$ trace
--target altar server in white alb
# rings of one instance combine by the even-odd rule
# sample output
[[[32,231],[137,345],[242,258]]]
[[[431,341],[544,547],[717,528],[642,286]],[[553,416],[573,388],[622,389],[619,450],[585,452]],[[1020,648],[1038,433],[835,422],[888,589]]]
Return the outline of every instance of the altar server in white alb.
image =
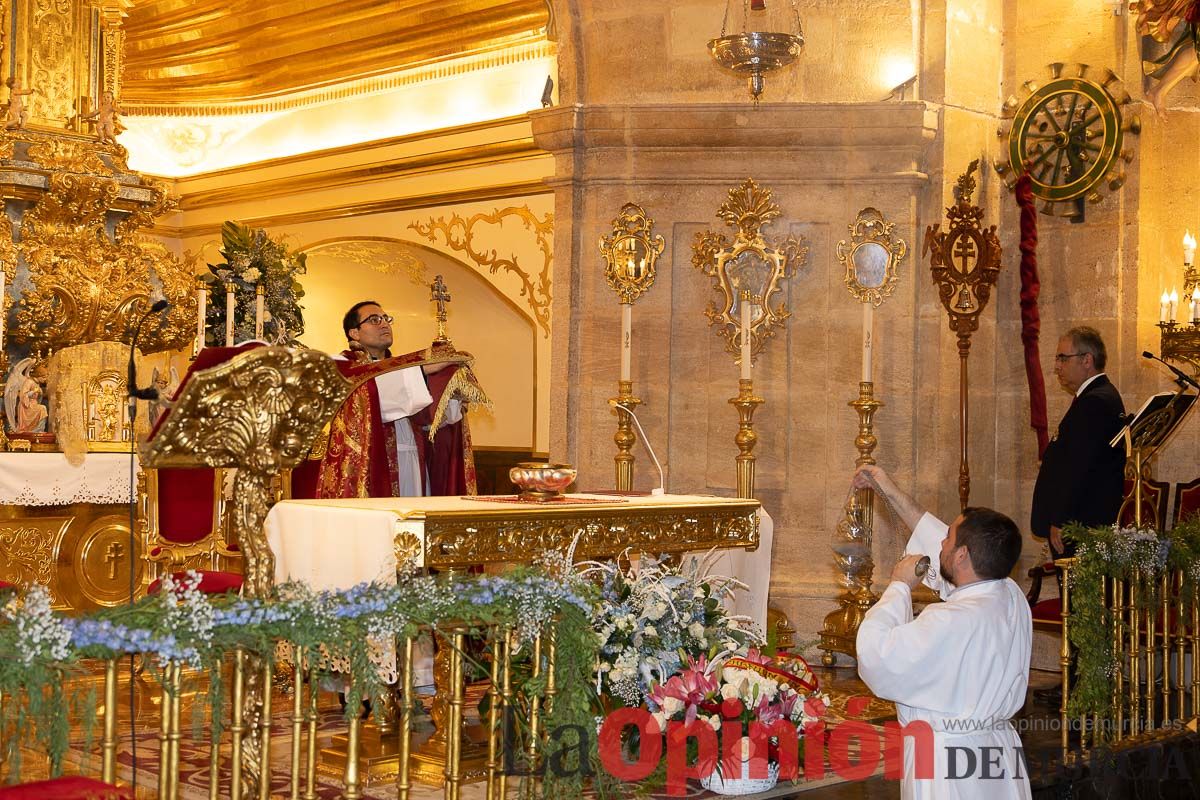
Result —
[[[854,475],[855,488],[874,488],[912,531],[905,557],[895,566],[889,586],[861,623],[857,638],[858,670],[865,683],[879,697],[895,701],[900,725],[912,727],[914,735],[905,735],[902,798],[988,800],[992,798],[1030,798],[1030,788],[1021,742],[1010,720],[1024,705],[1028,680],[1032,636],[1031,615],[1026,597],[1008,576],[1020,556],[1021,537],[1013,520],[987,508],[968,508],[949,526],[916,505],[879,467],[864,466]],[[916,565],[923,554],[935,565],[923,579],[945,602],[929,604],[914,620],[911,591],[917,584]],[[933,752],[923,767],[918,749],[931,741]]]

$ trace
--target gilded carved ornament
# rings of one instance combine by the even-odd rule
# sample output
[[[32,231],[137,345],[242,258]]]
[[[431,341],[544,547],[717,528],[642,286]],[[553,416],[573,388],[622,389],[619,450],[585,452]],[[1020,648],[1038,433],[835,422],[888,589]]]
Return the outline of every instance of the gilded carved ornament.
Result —
[[[599,250],[606,263],[605,276],[608,286],[616,292],[622,304],[631,304],[653,285],[656,276],[655,265],[665,246],[664,237],[653,234],[653,220],[648,218],[643,208],[635,203],[626,203],[613,221],[612,233],[600,238]]]
[[[710,302],[704,313],[711,326],[719,326],[718,335],[725,339],[727,352],[738,356],[740,343],[740,304],[745,296],[751,304],[751,353],[757,354],[791,314],[783,300],[777,296],[781,289],[780,282],[793,276],[798,268],[806,263],[809,248],[803,239],[790,234],[764,239],[760,230],[781,215],[780,207],[773,202],[771,190],[760,187],[749,177],[740,187],[729,190],[728,197],[716,214],[737,231],[732,242],[723,234],[707,231],[698,233],[693,244],[692,265],[713,279],[713,289],[719,298]]]
[[[420,258],[404,249],[402,244],[393,240],[354,239],[327,243],[304,249],[309,255],[318,254],[324,258],[340,259],[388,275],[403,277],[415,285],[427,286],[429,282],[427,275],[427,266]]]
[[[551,282],[553,214],[548,212],[540,221],[528,205],[495,210],[491,214],[478,213],[466,218],[454,213],[448,221],[445,217],[431,218],[428,223],[412,223],[408,227],[435,244],[440,235],[447,247],[454,251],[463,253],[479,268],[494,274],[501,271],[514,275],[521,283],[520,295],[525,298],[534,319],[548,337],[550,333]],[[497,249],[476,248],[474,238],[478,233],[476,226],[481,224],[502,226],[505,219],[516,217],[535,238],[536,244],[543,254],[542,268],[535,278],[520,265],[516,255],[506,258],[500,257]]]
[[[173,304],[162,326],[149,327],[141,338],[143,353],[181,348],[189,342],[194,312],[190,275],[182,264],[162,247],[141,240],[138,232],[173,205],[160,186],[145,184],[155,202],[139,206],[116,225],[112,240],[108,237],[106,221],[123,185],[114,178],[62,169],[49,173],[47,191],[22,219],[20,247],[31,281],[20,297],[12,340],[39,349],[55,350],[92,341],[129,341],[134,321],[149,307],[156,291]]]
[[[895,224],[886,221],[881,212],[873,208],[866,208],[859,213],[854,223],[849,224],[850,239],[839,241],[836,249],[837,257],[846,269],[844,282],[855,299],[878,308],[883,300],[894,292],[897,281],[897,266],[907,253],[907,243],[903,240],[893,236]]]

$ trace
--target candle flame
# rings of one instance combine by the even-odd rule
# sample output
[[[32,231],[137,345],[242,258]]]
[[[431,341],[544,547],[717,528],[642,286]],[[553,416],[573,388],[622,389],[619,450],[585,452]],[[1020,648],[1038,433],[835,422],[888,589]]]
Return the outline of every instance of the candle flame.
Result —
[[[1173,289],[1170,294],[1170,302],[1176,304],[1178,303],[1179,296],[1177,290]]]
[[[1183,240],[1183,247],[1186,249],[1192,250],[1196,249],[1197,243],[1195,238],[1190,234],[1190,230],[1186,231]]]
[[[1161,299],[1161,304],[1166,304],[1170,302],[1170,296],[1168,292],[1164,290]]]

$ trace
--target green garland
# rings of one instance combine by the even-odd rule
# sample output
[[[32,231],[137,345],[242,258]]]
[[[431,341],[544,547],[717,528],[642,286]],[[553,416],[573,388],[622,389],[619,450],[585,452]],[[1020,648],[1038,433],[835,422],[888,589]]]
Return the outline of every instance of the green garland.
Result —
[[[1077,544],[1074,566],[1070,570],[1070,612],[1068,631],[1070,643],[1077,653],[1076,673],[1067,708],[1069,715],[1095,714],[1107,719],[1114,718],[1113,678],[1121,666],[1114,657],[1112,646],[1115,637],[1129,635],[1127,623],[1109,609],[1104,601],[1104,579],[1113,578],[1131,581],[1136,571],[1140,577],[1137,607],[1141,609],[1156,607],[1159,601],[1159,580],[1165,571],[1181,570],[1184,578],[1181,602],[1184,613],[1190,615],[1200,577],[1200,516],[1179,522],[1170,532],[1112,527],[1090,529],[1076,525],[1065,528],[1064,535]]]
[[[349,659],[351,684],[346,714],[356,713],[362,696],[377,696],[384,687],[363,643],[372,637],[409,636],[452,622],[482,628],[493,625],[511,626],[523,647],[553,619],[557,621],[557,694],[545,720],[548,731],[573,726],[589,732],[587,749],[565,754],[562,766],[577,767],[581,758],[594,765],[597,761],[591,695],[598,641],[588,619],[595,592],[577,577],[524,566],[501,576],[435,577],[403,574],[395,586],[365,583],[343,592],[314,592],[300,584],[282,585],[275,600],[258,601],[228,595],[212,598],[198,594],[193,585],[167,586],[161,594],[129,605],[72,618],[51,610],[46,589],[37,586],[24,595],[0,595],[0,691],[7,701],[0,706],[0,725],[11,776],[19,774],[21,746],[39,745],[51,755],[52,773],[59,774],[68,745],[68,703],[62,688],[68,678],[81,672],[83,659],[110,659],[133,653],[155,668],[176,662],[207,669],[212,677],[207,701],[217,709],[224,693],[219,673],[226,656],[238,648],[269,661],[279,641]],[[560,776],[549,770],[537,787],[546,798],[578,795],[581,775]],[[526,681],[520,689],[545,696],[545,681]],[[95,723],[94,714],[82,720],[85,728]],[[219,727],[221,714],[213,713],[213,724]]]

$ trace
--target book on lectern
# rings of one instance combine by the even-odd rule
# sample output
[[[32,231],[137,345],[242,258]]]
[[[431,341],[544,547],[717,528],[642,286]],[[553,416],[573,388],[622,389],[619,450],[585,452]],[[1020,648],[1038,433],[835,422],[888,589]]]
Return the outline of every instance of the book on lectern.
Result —
[[[1127,430],[1131,432],[1131,437],[1138,446],[1160,446],[1187,414],[1196,400],[1198,395],[1175,392],[1163,392],[1149,396],[1134,415],[1126,415],[1127,425],[1110,441],[1110,446],[1117,447],[1125,440]]]

